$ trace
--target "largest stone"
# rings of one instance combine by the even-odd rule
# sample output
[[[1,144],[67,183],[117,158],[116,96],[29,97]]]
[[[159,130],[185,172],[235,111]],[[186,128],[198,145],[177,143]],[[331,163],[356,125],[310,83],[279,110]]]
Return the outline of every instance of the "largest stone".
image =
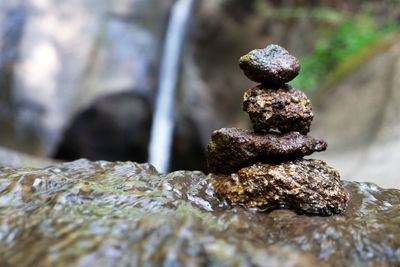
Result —
[[[258,161],[277,162],[301,157],[312,154],[313,152],[326,150],[328,144],[321,139],[317,139],[312,137],[303,135],[298,132],[292,132],[284,134],[265,134],[256,132],[251,129],[244,130],[236,128],[223,128],[213,132],[211,138],[208,148],[208,164],[210,172],[228,174],[235,172],[242,167],[250,165]]]
[[[303,159],[274,164],[264,164],[260,163],[240,169],[238,173],[234,173],[227,177],[219,179],[214,183],[214,187],[218,196],[222,199],[234,204],[242,204],[249,208],[254,208],[264,210],[270,210],[282,207],[291,208],[297,212],[315,215],[321,215],[344,214],[348,196],[341,183],[339,173],[324,162],[319,160],[309,160]]]

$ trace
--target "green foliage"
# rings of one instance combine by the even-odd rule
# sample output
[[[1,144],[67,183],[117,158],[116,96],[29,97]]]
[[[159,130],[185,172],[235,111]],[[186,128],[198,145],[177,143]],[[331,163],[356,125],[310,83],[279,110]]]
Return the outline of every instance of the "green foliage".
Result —
[[[277,20],[294,19],[300,19],[311,18],[317,22],[330,23],[339,23],[345,19],[346,15],[336,10],[330,8],[318,7],[288,7],[276,8],[272,7],[264,0],[259,0],[256,4],[257,9],[265,18]]]
[[[358,58],[356,55],[360,53],[383,38],[387,34],[395,31],[399,27],[395,24],[389,23],[379,28],[374,22],[372,17],[366,13],[361,13],[350,18],[345,19],[336,26],[329,28],[325,27],[321,29],[319,38],[316,42],[313,51],[310,55],[300,59],[302,67],[300,75],[292,82],[293,85],[305,91],[311,91],[316,89],[325,82],[325,78],[341,63],[352,59],[353,57]]]

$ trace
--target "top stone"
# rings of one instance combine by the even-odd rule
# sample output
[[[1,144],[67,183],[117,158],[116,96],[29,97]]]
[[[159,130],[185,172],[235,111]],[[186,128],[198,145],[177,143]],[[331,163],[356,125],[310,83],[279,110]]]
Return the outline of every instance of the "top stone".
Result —
[[[247,77],[253,81],[269,85],[280,85],[290,81],[296,77],[300,70],[300,64],[296,57],[290,55],[288,51],[278,45],[272,44],[263,49],[256,49],[243,56],[239,60],[239,65]]]

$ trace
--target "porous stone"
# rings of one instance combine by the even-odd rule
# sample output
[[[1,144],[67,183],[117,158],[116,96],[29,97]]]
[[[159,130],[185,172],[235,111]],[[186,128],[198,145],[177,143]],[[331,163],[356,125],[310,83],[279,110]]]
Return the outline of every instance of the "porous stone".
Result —
[[[265,84],[283,84],[290,81],[296,77],[300,70],[300,64],[296,57],[290,55],[288,51],[278,45],[270,45],[263,49],[256,49],[243,56],[239,60],[239,65],[247,77],[253,81]]]
[[[301,157],[305,155],[309,155],[316,151],[324,151],[327,147],[327,143],[323,140],[303,135],[298,132],[291,132],[284,134],[278,134],[270,133],[268,134],[255,132],[253,129],[223,128],[213,132],[208,147],[208,162],[209,168],[212,173],[217,173],[230,174],[238,170],[243,167],[253,164],[258,161],[277,162]]]
[[[234,173],[229,176],[222,177],[213,184],[215,190],[218,197],[233,204],[240,204],[244,205],[248,208],[253,208],[265,210],[270,210],[282,207],[287,207],[299,213],[318,215],[343,214],[349,197],[341,183],[339,173],[324,162],[319,160],[310,160],[302,159],[276,164],[266,164],[258,163],[248,167],[242,168],[238,173]]]
[[[252,123],[255,130],[260,131],[278,130],[282,133],[293,131],[297,131],[305,135],[310,129],[311,122],[313,118],[312,106],[311,102],[303,92],[286,84],[278,88],[272,87],[268,87],[261,85],[252,88],[244,93],[242,106],[243,110],[249,114]]]

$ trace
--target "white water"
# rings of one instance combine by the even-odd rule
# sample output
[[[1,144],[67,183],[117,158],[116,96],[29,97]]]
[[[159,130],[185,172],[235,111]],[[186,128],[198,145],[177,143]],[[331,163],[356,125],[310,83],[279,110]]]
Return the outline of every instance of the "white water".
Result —
[[[180,57],[183,44],[185,37],[185,33],[194,0],[176,0],[172,8],[164,45],[159,78],[159,85],[151,131],[149,149],[149,161],[159,172],[164,173],[168,172],[173,135],[174,125],[175,89],[178,80]]]

